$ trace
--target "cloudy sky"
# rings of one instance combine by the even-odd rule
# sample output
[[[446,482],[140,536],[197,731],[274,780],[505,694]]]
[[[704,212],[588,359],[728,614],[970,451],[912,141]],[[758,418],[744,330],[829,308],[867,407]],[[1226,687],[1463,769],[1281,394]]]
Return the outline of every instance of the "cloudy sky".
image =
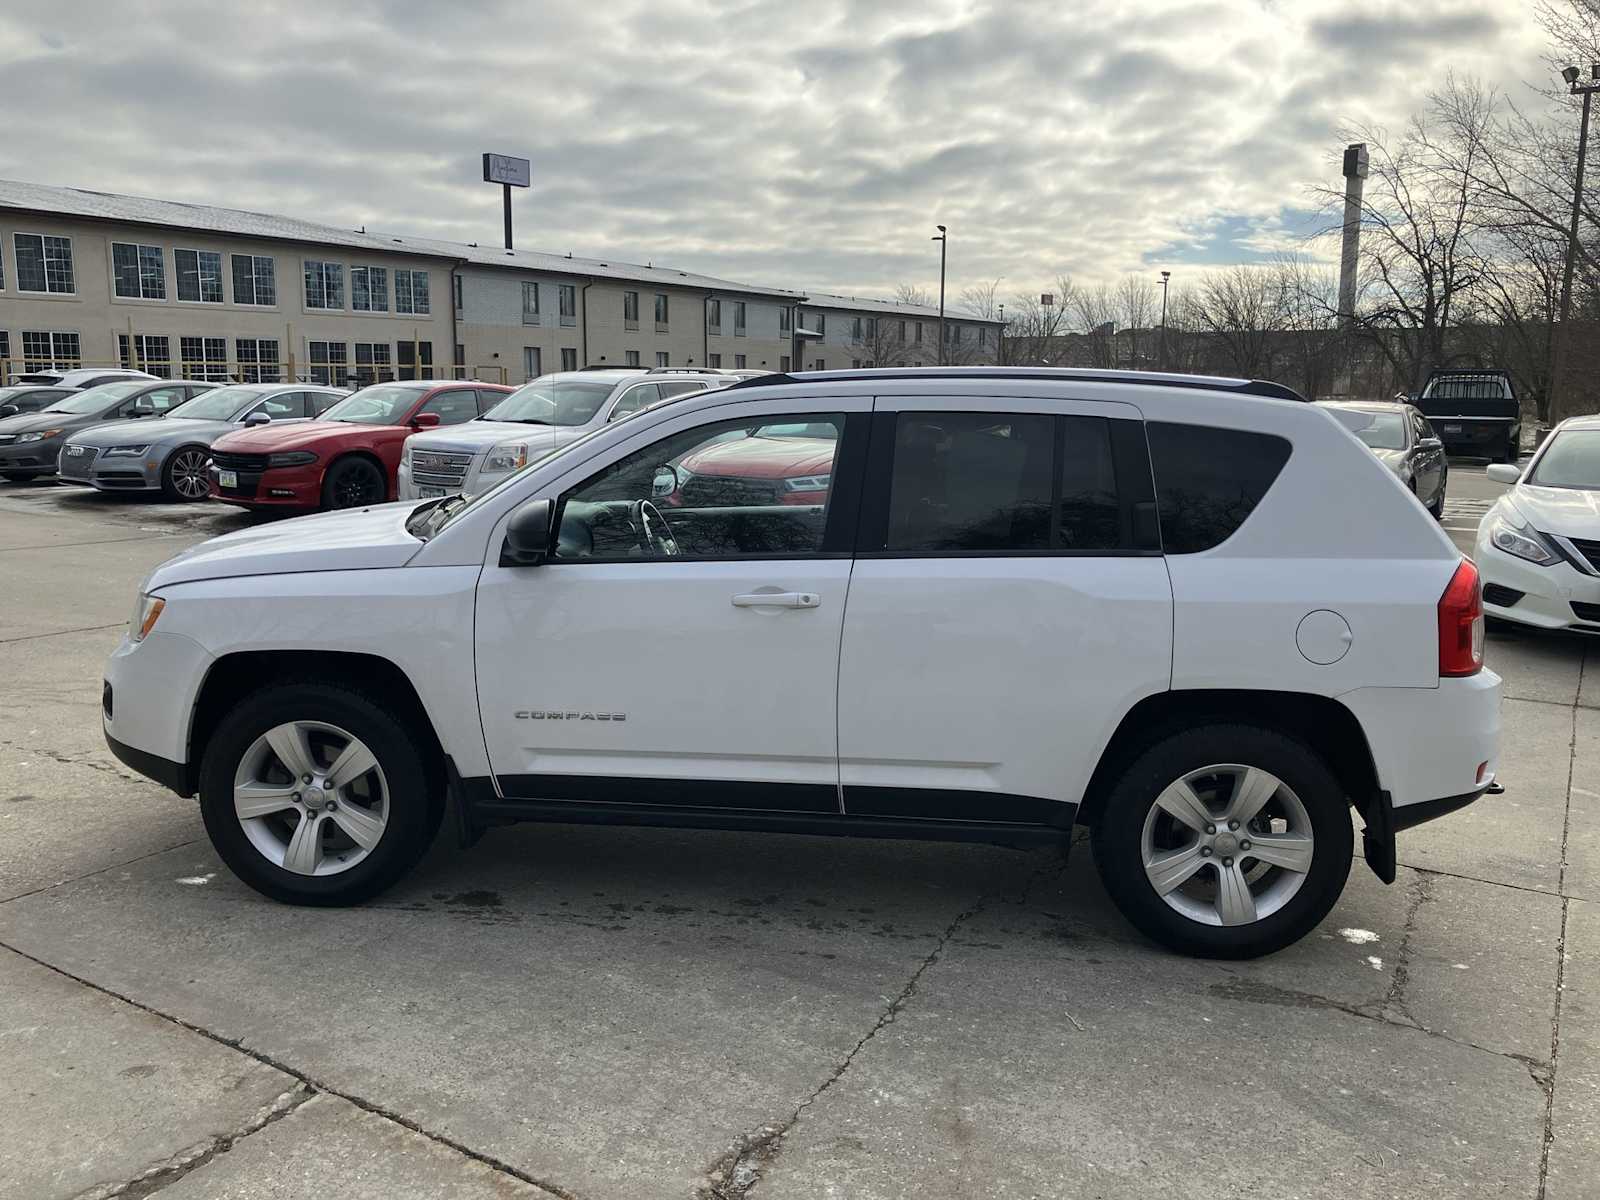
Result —
[[[1307,227],[1310,186],[1337,182],[1338,128],[1350,120],[1400,125],[1449,69],[1516,90],[1544,73],[1528,0],[483,0],[6,0],[0,7],[0,76],[8,135],[0,141],[0,177],[280,212],[340,226],[496,243],[500,236],[500,190],[480,181],[484,149],[531,158],[534,188],[514,195],[519,246],[662,262],[739,279],[809,289],[884,295],[900,283],[937,285],[936,222],[950,226],[950,289],[1002,277],[1001,292],[1033,291],[1060,271],[1095,280],[1138,269],[1198,272],[1205,264],[1246,261]]]

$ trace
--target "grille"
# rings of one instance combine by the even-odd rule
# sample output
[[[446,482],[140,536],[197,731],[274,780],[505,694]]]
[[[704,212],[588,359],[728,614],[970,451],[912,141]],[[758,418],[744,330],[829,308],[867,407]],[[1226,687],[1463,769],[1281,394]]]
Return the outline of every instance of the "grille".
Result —
[[[1593,567],[1600,570],[1600,541],[1586,540],[1575,538],[1566,539],[1574,546]]]
[[[1570,605],[1577,619],[1586,622],[1600,624],[1600,604],[1578,602],[1574,601]]]
[[[457,487],[462,484],[474,457],[473,453],[428,451],[412,451],[409,460],[413,483],[430,486]]]
[[[780,503],[778,481],[739,477],[697,476],[687,480],[681,492],[684,507],[721,507],[774,505]]]
[[[0,445],[10,444],[15,441],[18,435],[12,434],[0,434]]]
[[[77,445],[69,445],[61,451],[58,463],[58,470],[61,475],[85,478],[89,477],[94,462],[98,454],[98,450],[92,447]]]
[[[1510,607],[1515,605],[1524,597],[1525,593],[1500,584],[1491,583],[1484,586],[1483,595],[1485,602],[1501,607]]]
[[[220,469],[240,471],[261,472],[267,470],[267,456],[263,454],[212,453],[211,458],[213,465]]]

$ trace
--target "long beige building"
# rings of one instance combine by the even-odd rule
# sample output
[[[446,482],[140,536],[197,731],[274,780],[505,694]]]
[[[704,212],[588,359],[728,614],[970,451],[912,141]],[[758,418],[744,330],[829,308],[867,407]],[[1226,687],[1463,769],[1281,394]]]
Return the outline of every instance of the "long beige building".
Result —
[[[668,267],[350,231],[274,215],[0,180],[0,382],[46,367],[122,365],[174,376],[250,380],[295,378],[352,385],[390,378],[463,376],[510,383],[585,365],[749,368],[779,370],[939,363],[936,309],[745,284]],[[993,361],[998,325],[947,313],[945,362]],[[823,337],[795,343],[795,322]]]

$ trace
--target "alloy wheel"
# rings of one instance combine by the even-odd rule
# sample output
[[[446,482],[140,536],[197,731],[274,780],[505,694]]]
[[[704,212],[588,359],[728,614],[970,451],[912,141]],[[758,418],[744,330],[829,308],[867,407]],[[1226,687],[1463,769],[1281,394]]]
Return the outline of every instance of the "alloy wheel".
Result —
[[[278,725],[257,737],[242,757],[234,774],[234,811],[250,842],[269,862],[295,874],[325,876],[345,872],[364,860],[382,838],[390,813],[390,792],[383,772],[369,748],[355,736],[336,726],[316,721],[294,721]]]
[[[381,482],[371,468],[350,470],[337,480],[334,489],[335,506],[341,508],[356,507],[379,502]]]
[[[1142,859],[1149,884],[1168,906],[1190,919],[1207,925],[1242,926],[1264,919],[1283,908],[1305,882],[1314,860],[1315,844],[1310,817],[1302,801],[1280,778],[1261,768],[1239,764],[1218,764],[1199,768],[1169,783],[1154,800],[1144,822],[1141,844]]]
[[[174,488],[186,500],[197,500],[206,498],[209,492],[209,480],[208,475],[209,457],[200,450],[186,450],[179,453],[173,461],[171,474]]]

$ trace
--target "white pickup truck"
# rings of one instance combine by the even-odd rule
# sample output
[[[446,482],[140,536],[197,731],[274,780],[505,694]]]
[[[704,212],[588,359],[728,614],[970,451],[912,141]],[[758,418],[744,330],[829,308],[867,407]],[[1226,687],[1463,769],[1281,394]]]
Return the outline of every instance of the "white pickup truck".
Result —
[[[1190,954],[1239,957],[1277,950],[1312,929],[1336,903],[1352,861],[1352,805],[1364,821],[1366,861],[1392,881],[1396,831],[1465,806],[1495,786],[1500,680],[1482,666],[1483,613],[1477,574],[1405,488],[1332,416],[1277,385],[1194,377],[1078,371],[931,369],[780,375],[690,396],[600,429],[477,495],[326,514],[238,532],[197,546],[153,571],[104,676],[104,732],[120,759],[199,803],[217,853],[249,886],[286,902],[327,905],[361,901],[395,882],[420,858],[451,805],[464,838],[510,820],[623,823],[1063,845],[1076,822],[1091,828],[1094,855],[1116,904],[1147,935]]]

